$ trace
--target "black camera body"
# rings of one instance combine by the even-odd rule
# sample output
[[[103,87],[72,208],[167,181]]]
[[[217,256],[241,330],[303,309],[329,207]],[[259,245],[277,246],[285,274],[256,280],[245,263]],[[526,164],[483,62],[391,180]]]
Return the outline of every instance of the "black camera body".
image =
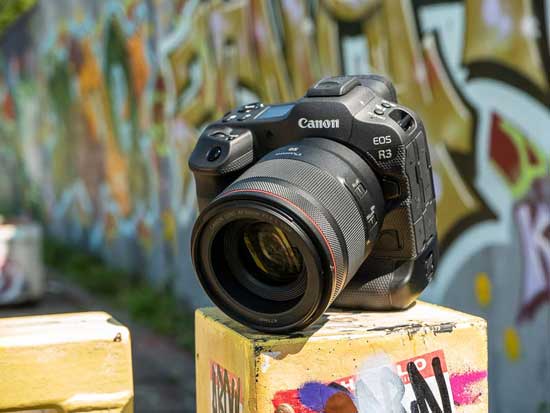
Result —
[[[208,125],[200,136],[188,163],[195,176],[200,215],[193,230],[192,253],[199,280],[212,300],[232,317],[257,329],[270,332],[286,332],[304,328],[320,317],[329,305],[354,309],[377,310],[403,309],[411,305],[432,278],[438,259],[435,200],[432,171],[425,130],[420,118],[411,110],[398,104],[393,85],[381,75],[327,77],[310,88],[304,97],[295,102],[276,105],[248,104],[228,113],[220,120]]]

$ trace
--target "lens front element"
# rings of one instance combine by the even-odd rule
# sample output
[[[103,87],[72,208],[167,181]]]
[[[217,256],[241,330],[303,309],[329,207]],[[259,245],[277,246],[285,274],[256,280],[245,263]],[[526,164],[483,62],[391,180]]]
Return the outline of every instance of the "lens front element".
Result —
[[[292,245],[282,230],[272,224],[257,222],[246,226],[243,233],[243,241],[245,246],[243,259],[248,265],[250,272],[263,281],[277,285],[286,284],[297,279],[303,269],[303,259],[301,254],[296,247]]]

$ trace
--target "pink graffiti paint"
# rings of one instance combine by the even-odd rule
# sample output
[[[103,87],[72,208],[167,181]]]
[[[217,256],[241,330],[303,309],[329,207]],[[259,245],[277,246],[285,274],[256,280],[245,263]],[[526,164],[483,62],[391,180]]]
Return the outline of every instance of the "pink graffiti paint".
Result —
[[[450,382],[454,401],[456,405],[467,405],[476,403],[476,402],[482,394],[472,388],[474,384],[487,378],[487,371],[467,371],[469,372],[451,374],[450,378]]]

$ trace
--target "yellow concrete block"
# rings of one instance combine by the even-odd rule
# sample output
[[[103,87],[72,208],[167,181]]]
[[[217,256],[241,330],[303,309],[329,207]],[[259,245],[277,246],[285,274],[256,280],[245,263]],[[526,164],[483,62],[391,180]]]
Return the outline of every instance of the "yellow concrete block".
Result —
[[[86,313],[0,319],[0,412],[12,412],[26,410],[66,413],[88,412],[133,413],[133,387],[130,333],[127,328],[121,325],[108,314],[101,312]]]
[[[201,309],[196,312],[196,341],[197,413],[370,413],[401,412],[401,405],[407,412],[488,413],[487,356],[486,323],[483,319],[442,307],[419,302],[406,311],[370,313],[334,311],[327,314],[318,322],[305,331],[286,336],[265,335],[236,323],[214,308]]]

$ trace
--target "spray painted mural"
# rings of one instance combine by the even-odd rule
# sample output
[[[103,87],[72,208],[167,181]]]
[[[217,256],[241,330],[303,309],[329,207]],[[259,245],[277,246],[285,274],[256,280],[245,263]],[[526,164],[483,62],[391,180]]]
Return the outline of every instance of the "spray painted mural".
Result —
[[[455,413],[460,408],[485,410],[480,401],[484,398],[483,383],[487,376],[487,370],[471,370],[460,373],[449,373],[443,351],[439,350],[394,363],[386,353],[372,355],[364,361],[358,374],[336,380],[328,384],[315,381],[306,383],[298,389],[277,392],[272,402],[277,408],[276,413],[413,413],[428,412]]]
[[[489,320],[491,400],[493,412],[550,412],[550,169],[550,4],[549,0],[387,1],[303,0],[266,1],[258,0],[208,1],[190,0],[89,1],[41,1],[36,9],[4,35],[0,89],[0,205],[40,204],[51,233],[88,246],[118,265],[141,268],[156,285],[169,285],[193,306],[205,302],[193,278],[188,252],[189,232],[195,213],[194,185],[187,167],[187,157],[202,126],[237,104],[258,99],[270,102],[289,100],[300,96],[311,82],[328,74],[378,72],[390,76],[396,85],[401,102],[419,111],[428,130],[438,191],[438,227],[444,250],[438,277],[424,298],[484,316]]]

